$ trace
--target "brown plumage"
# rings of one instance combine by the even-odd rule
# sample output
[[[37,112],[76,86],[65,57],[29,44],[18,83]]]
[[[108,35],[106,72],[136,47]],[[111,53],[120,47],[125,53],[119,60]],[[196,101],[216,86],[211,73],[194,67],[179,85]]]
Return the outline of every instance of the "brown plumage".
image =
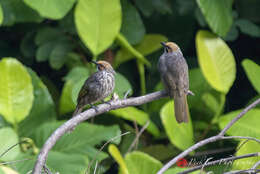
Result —
[[[168,42],[166,43],[162,42],[161,44],[162,44],[164,48],[164,52],[161,56],[158,63],[158,68],[161,75],[161,79],[164,85],[165,89],[168,93],[170,97],[174,99],[174,106],[175,116],[178,123],[186,122],[187,124],[188,120],[188,112],[187,95],[192,92],[189,91],[189,86],[188,67],[185,59],[178,45],[172,42]]]
[[[115,72],[112,67],[108,62],[104,61],[97,61],[99,62],[91,61],[97,65],[97,67],[98,71],[91,75],[85,82],[80,91],[78,96],[76,109],[73,114],[73,116],[77,115],[77,114],[81,113],[85,105],[89,104],[93,107],[93,104],[97,102],[102,101],[112,93],[114,89],[115,85]]]

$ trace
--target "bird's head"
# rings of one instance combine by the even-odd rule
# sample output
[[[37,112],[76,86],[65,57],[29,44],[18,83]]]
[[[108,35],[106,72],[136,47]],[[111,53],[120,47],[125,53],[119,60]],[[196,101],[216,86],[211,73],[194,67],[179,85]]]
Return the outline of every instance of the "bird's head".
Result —
[[[165,52],[170,53],[177,51],[181,50],[180,49],[176,43],[172,42],[161,42],[161,43],[164,48]]]
[[[93,63],[97,65],[98,71],[103,71],[104,70],[109,71],[114,73],[113,67],[110,65],[111,64],[106,61],[96,61],[98,62],[94,61],[90,61]]]

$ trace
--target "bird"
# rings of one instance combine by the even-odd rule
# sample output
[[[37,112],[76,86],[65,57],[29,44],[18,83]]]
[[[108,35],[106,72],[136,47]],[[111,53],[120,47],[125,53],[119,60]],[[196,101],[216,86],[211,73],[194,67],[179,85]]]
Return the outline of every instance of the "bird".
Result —
[[[104,102],[104,99],[110,95],[113,91],[115,87],[115,75],[116,73],[111,65],[106,61],[90,61],[95,64],[96,64],[97,68],[97,72],[96,72],[89,77],[84,83],[78,95],[76,108],[73,114],[73,116],[75,116],[82,112],[83,108],[88,104],[92,107],[97,111],[96,107],[92,104],[102,101]]]
[[[186,123],[189,121],[188,112],[187,95],[194,95],[189,89],[189,85],[188,66],[186,61],[179,47],[176,43],[172,42],[161,42],[162,46],[163,46],[164,50],[163,54],[160,57],[157,65],[158,67],[163,85],[170,98],[173,98],[174,102],[174,109],[176,121],[179,123]]]

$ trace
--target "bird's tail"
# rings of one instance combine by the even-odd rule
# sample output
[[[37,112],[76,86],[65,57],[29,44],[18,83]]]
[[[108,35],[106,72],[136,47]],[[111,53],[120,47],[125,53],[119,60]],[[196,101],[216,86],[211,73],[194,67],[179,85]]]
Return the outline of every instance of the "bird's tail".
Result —
[[[188,112],[187,95],[184,93],[180,93],[179,91],[175,91],[173,94],[174,102],[174,109],[176,121],[179,123],[185,122],[186,124],[189,120],[188,115],[189,110]]]

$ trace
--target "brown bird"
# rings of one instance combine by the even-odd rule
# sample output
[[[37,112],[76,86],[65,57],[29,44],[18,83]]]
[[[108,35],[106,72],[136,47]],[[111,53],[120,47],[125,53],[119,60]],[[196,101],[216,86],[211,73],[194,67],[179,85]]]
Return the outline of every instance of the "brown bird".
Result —
[[[193,94],[189,89],[189,88],[188,66],[185,59],[178,45],[172,42],[161,42],[164,48],[164,52],[160,57],[158,64],[158,68],[160,73],[162,82],[164,86],[170,97],[174,99],[174,110],[176,119],[178,123],[182,123],[183,122],[187,123],[188,121],[188,112],[187,95],[189,94],[193,95]]]
[[[104,61],[97,61],[99,62],[92,61],[93,64],[94,62],[97,66],[98,71],[93,74],[86,80],[79,93],[77,100],[77,104],[76,109],[73,114],[73,116],[77,115],[77,114],[81,113],[85,105],[89,104],[91,107],[95,107],[92,105],[97,102],[102,101],[104,102],[104,99],[110,95],[113,91],[115,86],[115,72],[111,65],[108,62]]]

